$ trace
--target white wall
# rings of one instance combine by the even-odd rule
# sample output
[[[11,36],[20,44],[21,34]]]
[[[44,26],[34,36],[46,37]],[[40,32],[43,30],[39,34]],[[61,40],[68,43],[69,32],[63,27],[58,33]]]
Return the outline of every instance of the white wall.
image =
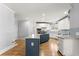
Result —
[[[7,48],[8,46],[12,44],[12,42],[16,40],[17,38],[17,23],[15,19],[14,12],[6,6],[4,4],[0,4],[0,50]]]
[[[75,4],[77,3],[73,4],[72,3],[72,7],[70,11],[70,26],[71,30],[70,34],[71,32],[71,37],[76,38],[74,39],[79,38],[79,33],[78,35],[79,31],[79,4]]]
[[[70,11],[70,24],[71,22],[70,26],[71,24],[71,28],[78,28],[79,26],[79,4],[75,4],[77,3],[73,4],[72,3],[72,7]]]
[[[34,33],[34,25],[32,20],[28,20],[30,21],[18,21],[19,26],[18,27],[19,33],[18,31],[19,38],[22,38],[30,36]]]

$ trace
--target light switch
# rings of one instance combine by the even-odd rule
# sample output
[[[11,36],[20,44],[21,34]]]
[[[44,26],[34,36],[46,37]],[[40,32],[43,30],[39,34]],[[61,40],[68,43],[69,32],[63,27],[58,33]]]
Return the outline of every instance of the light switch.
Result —
[[[34,46],[34,42],[31,42],[31,46]]]

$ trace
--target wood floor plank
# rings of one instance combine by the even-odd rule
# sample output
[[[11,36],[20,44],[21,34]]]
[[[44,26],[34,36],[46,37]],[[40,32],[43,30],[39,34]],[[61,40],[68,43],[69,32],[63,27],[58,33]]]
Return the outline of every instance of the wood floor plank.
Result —
[[[50,39],[48,42],[41,44],[40,45],[40,55],[43,56],[60,56],[62,55],[57,52],[58,50],[58,41],[54,39]],[[18,39],[17,41],[16,39],[17,46],[16,46],[8,51],[2,54],[1,56],[24,56],[25,54],[25,44],[23,39]]]

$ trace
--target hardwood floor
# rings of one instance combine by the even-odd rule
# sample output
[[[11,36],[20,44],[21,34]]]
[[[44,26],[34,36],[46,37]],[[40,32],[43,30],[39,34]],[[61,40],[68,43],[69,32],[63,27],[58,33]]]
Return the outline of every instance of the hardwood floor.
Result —
[[[41,44],[40,45],[40,56],[61,56],[61,55],[58,51],[57,53],[58,49],[58,41],[54,39],[50,39],[48,42]],[[24,44],[25,46],[24,41],[23,39],[18,39],[16,42],[18,45],[15,47],[6,52],[1,55],[2,56],[24,56],[25,54],[25,49],[24,51],[25,47]]]
[[[24,47],[24,40],[17,40],[16,42],[17,44],[18,45],[8,51],[2,54],[1,56],[24,56],[24,50],[25,52]]]

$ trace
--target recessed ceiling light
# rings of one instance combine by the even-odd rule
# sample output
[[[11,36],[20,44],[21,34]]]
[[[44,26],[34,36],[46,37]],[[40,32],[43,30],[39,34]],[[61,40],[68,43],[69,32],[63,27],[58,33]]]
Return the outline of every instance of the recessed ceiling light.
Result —
[[[64,12],[65,15],[69,14],[68,13],[68,10]]]

